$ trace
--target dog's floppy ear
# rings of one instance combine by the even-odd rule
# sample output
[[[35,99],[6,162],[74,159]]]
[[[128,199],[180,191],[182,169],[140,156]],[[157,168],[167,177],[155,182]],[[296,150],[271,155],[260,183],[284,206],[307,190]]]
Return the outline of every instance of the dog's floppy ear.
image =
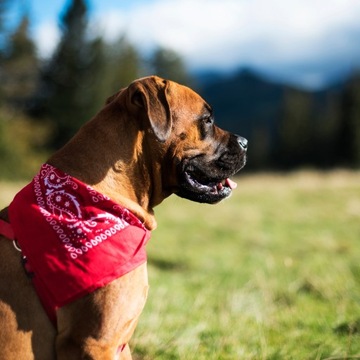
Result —
[[[169,81],[161,79],[157,77],[149,77],[134,82],[129,86],[131,101],[132,104],[138,107],[143,108],[150,123],[151,128],[157,139],[161,142],[165,142],[168,138],[171,132],[172,124],[172,117],[167,95],[169,85]]]

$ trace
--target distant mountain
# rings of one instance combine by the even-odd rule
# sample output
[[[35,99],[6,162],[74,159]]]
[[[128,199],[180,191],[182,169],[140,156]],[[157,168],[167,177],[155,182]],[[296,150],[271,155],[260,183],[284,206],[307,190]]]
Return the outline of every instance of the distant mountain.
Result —
[[[256,167],[271,163],[274,157],[279,137],[279,128],[284,117],[284,108],[289,111],[289,99],[299,98],[309,98],[311,112],[308,126],[314,128],[308,132],[316,132],[319,127],[319,123],[327,121],[327,113],[329,113],[329,102],[334,93],[336,97],[343,89],[344,84],[338,84],[320,91],[308,91],[284,84],[271,81],[253,71],[246,69],[231,75],[222,75],[218,73],[203,73],[197,80],[199,93],[211,104],[214,110],[215,120],[220,127],[248,138],[250,142],[249,153],[254,157],[252,164]],[[290,109],[294,113],[301,111],[301,103],[298,108]],[[287,121],[291,121],[290,117]]]

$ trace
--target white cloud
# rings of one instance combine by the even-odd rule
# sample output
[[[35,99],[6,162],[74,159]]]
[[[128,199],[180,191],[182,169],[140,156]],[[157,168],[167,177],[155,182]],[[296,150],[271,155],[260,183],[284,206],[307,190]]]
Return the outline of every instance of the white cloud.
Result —
[[[155,0],[146,2],[134,2],[124,10],[117,9],[101,13],[101,7],[94,17],[95,22],[109,41],[112,41],[125,31],[129,38],[145,51],[153,48],[156,44],[172,48],[182,54],[191,68],[213,67],[225,70],[235,68],[242,65],[250,65],[266,71],[281,71],[281,67],[294,66],[298,64],[320,64],[324,57],[333,57],[340,61],[352,57],[360,61],[360,54],[357,36],[348,37],[350,33],[360,35],[360,0],[175,0]],[[46,33],[38,37],[40,50],[49,53],[50,46],[56,37],[52,29],[44,27]],[[308,75],[319,77],[313,67]]]
[[[103,35],[107,41],[112,42],[118,39],[119,35],[124,33],[126,31],[127,21],[126,17],[123,12],[117,11],[110,11],[99,16],[95,17],[93,26],[93,30]]]
[[[34,33],[34,39],[37,45],[38,53],[39,51],[40,56],[45,58],[49,57],[56,47],[58,43],[60,38],[60,34],[58,26],[55,21],[47,21],[42,23],[37,27],[35,28]]]

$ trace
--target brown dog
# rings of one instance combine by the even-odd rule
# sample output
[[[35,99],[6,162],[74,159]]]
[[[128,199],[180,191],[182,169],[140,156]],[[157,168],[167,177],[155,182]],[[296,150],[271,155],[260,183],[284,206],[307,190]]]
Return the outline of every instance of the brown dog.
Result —
[[[109,98],[106,105],[91,121],[84,125],[73,139],[49,159],[47,163],[89,185],[95,190],[107,196],[136,215],[149,231],[156,227],[153,208],[173,193],[196,202],[215,203],[229,196],[236,184],[228,179],[245,165],[247,142],[244,138],[224,131],[214,125],[211,107],[195,92],[179,84],[156,77],[147,77],[136,81]],[[6,237],[2,236],[0,240],[0,359],[8,360],[47,359],[77,359],[132,359],[128,345],[145,302],[148,288],[146,262],[138,266],[134,270],[85,296],[56,310],[56,328],[46,314],[30,280],[19,260],[20,254]],[[7,208],[0,212],[0,218],[11,223]]]

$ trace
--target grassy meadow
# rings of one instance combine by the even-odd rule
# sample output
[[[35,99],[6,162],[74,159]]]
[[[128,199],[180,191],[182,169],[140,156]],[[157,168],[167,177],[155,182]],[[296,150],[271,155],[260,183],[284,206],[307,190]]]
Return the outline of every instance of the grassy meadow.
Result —
[[[337,171],[326,173],[304,171],[288,174],[241,175],[237,178],[238,186],[231,198],[217,205],[204,205],[192,203],[173,196],[156,209],[158,228],[153,234],[148,246],[150,293],[132,343],[135,359],[193,360],[288,359],[300,360],[305,359],[360,359],[360,172]],[[5,204],[21,185],[0,183],[0,206]]]

